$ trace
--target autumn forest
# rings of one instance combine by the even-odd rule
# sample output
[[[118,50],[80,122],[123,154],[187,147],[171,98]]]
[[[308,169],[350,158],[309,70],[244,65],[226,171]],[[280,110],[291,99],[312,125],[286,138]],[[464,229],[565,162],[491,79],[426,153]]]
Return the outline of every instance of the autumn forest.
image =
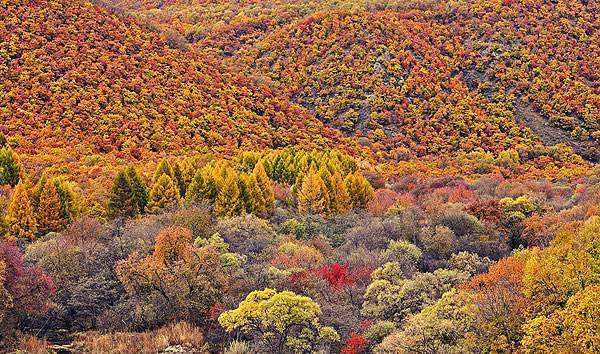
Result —
[[[599,353],[600,345],[600,2],[593,0],[0,0],[0,353],[345,353]]]

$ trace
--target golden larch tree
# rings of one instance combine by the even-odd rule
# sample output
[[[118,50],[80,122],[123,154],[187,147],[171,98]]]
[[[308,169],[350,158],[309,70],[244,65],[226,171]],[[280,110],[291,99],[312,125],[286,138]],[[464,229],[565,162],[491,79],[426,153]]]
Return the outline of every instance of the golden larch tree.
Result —
[[[66,226],[67,222],[63,217],[61,201],[58,191],[54,183],[50,182],[45,185],[40,196],[39,204],[37,212],[38,230],[43,234],[60,231]]]
[[[256,165],[253,171],[252,175],[256,181],[257,186],[260,191],[261,197],[260,203],[261,203],[259,210],[255,210],[259,213],[270,213],[273,209],[275,200],[273,186],[272,182],[268,176],[265,169],[263,164],[260,160]]]
[[[352,208],[365,208],[368,202],[373,198],[374,192],[373,188],[366,178],[358,171],[350,174],[346,177],[345,182],[347,188],[351,203]]]
[[[238,183],[238,176],[233,172],[229,172],[225,178],[220,184],[220,188],[215,201],[214,208],[215,213],[220,216],[225,216],[229,217],[239,215],[243,207],[240,190]]]
[[[312,167],[308,175],[304,178],[301,186],[298,192],[298,209],[301,214],[328,214],[330,201],[327,188],[324,182],[320,176]]]
[[[9,225],[9,229],[11,236],[22,239],[28,239],[32,240],[35,236],[37,232],[37,224],[33,208],[31,204],[30,197],[26,182],[20,181],[15,188],[10,203],[8,207],[6,219]]]
[[[179,202],[179,192],[172,179],[167,174],[163,174],[154,184],[150,193],[147,209],[148,213],[157,214],[163,210],[176,207]]]

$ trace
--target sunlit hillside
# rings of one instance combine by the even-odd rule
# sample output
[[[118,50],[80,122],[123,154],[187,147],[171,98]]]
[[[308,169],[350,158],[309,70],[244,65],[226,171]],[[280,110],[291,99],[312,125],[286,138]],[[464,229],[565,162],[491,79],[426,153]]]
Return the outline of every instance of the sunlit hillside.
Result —
[[[600,27],[600,4],[595,0],[240,0],[0,0],[0,353],[304,353],[376,354],[399,353],[600,353]]]

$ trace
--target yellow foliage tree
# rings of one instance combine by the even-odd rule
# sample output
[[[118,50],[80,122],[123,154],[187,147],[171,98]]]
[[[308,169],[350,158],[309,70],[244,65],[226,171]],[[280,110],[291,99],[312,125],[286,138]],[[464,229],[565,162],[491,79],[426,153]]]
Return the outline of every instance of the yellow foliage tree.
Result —
[[[327,214],[329,211],[330,200],[328,191],[326,185],[320,176],[313,167],[304,179],[298,193],[298,209],[301,214]]]
[[[275,197],[274,196],[273,185],[267,174],[263,164],[260,160],[255,166],[251,177],[256,181],[257,192],[254,196],[255,204],[254,209],[255,213],[261,214],[265,214],[270,212],[273,210]]]
[[[600,352],[599,318],[600,266],[599,248],[600,242],[600,217],[596,216],[586,221],[579,230],[562,232],[552,242],[550,246],[544,249],[534,249],[526,264],[523,277],[524,295],[532,302],[528,310],[530,318],[524,325],[525,336],[522,342],[522,348],[525,353],[544,352]]]
[[[535,249],[526,264],[523,280],[525,288],[524,293],[532,302],[533,313],[541,315],[548,315],[553,311],[561,308],[568,300],[570,296],[582,290],[587,286],[600,284],[600,257],[598,257],[598,246],[600,242],[600,217],[595,216],[588,220],[579,230],[560,233],[548,248],[541,250]]]
[[[255,177],[251,173],[250,175],[244,174],[240,174],[238,177],[238,184],[240,191],[240,196],[244,209],[248,213],[257,213],[265,207],[262,201],[262,194],[259,187]]]
[[[268,289],[252,291],[239,305],[236,309],[224,312],[219,318],[219,323],[229,332],[239,330],[259,341],[268,345],[271,352],[316,352],[322,346],[339,340],[339,334],[331,327],[322,326],[319,321],[319,317],[322,313],[319,305],[310,298],[288,291],[280,292],[267,288]]]
[[[155,183],[152,188],[149,197],[149,202],[147,208],[149,213],[156,214],[163,210],[175,207],[179,204],[179,192],[172,179],[167,174],[163,174]]]
[[[229,217],[239,215],[244,207],[238,182],[238,177],[234,171],[230,171],[225,178],[220,184],[220,188],[215,201],[214,208],[215,213],[220,216]]]
[[[340,173],[336,171],[331,178],[331,183],[332,187],[330,193],[331,203],[331,211],[337,213],[341,214],[346,212],[351,208],[350,201],[350,197],[345,183]]]
[[[6,219],[9,225],[9,231],[12,236],[22,239],[28,239],[32,240],[37,232],[37,224],[32,205],[31,205],[29,193],[25,182],[21,181],[16,186],[13,192],[12,198],[8,208]]]
[[[538,316],[524,325],[525,335],[521,343],[521,348],[524,353],[556,352],[561,353],[592,353],[600,351],[600,286],[589,286],[577,293],[568,300],[564,309],[558,311],[549,316]]]
[[[59,231],[66,226],[67,222],[63,217],[62,212],[62,207],[60,197],[57,189],[55,183],[49,182],[51,183],[46,183],[41,193],[37,212],[38,230],[43,234]]]
[[[373,188],[363,175],[357,171],[350,174],[345,178],[345,183],[349,195],[352,208],[364,208],[371,199],[373,198],[374,192]]]

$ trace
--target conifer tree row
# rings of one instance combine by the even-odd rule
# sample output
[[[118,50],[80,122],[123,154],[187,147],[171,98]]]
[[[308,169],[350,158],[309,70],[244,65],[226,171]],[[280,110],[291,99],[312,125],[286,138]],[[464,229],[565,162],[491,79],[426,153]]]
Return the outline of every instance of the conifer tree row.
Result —
[[[216,214],[220,216],[231,216],[247,213],[265,216],[272,212],[275,203],[274,184],[291,185],[298,202],[299,210],[304,213],[328,214],[346,212],[353,207],[363,208],[373,195],[373,190],[368,181],[359,173],[354,174],[357,170],[356,162],[350,157],[335,151],[304,151],[292,149],[286,149],[264,153],[245,151],[232,160],[213,160],[195,168],[193,159],[170,162],[166,159],[160,162],[153,175],[153,190],[162,175],[169,177],[186,205],[207,203],[213,206]],[[154,194],[158,210],[163,209],[162,203],[156,194],[170,189],[163,179],[161,187],[157,187]],[[350,200],[349,187],[358,194]],[[310,176],[303,192],[303,183]],[[169,199],[168,205],[176,201]]]
[[[7,232],[10,237],[30,240],[51,232],[60,232],[81,213],[81,203],[79,193],[73,184],[59,177],[49,179],[43,174],[34,188],[30,186],[29,182],[23,179],[17,184],[12,192],[11,200],[4,218],[8,228]]]
[[[211,205],[217,216],[230,217],[247,213],[267,218],[274,210],[275,204],[274,188],[291,188],[300,213],[326,215],[344,213],[353,208],[364,208],[373,195],[373,188],[358,170],[354,159],[335,151],[297,151],[292,148],[264,153],[244,152],[233,159],[213,159],[207,161],[205,157],[194,156],[190,158],[174,160],[164,159],[155,167],[150,179],[145,179],[135,167],[127,166],[116,174],[106,200],[106,215],[111,218],[130,218],[147,213],[158,214],[184,205],[205,204]],[[11,195],[11,206],[3,217],[4,228],[10,230],[10,234],[18,238],[31,239],[50,232],[60,232],[80,214],[83,207],[81,198],[76,186],[62,177],[50,177],[43,173],[33,188],[25,182],[17,183]],[[9,186],[15,176],[21,182],[24,178],[16,154],[7,148],[2,148],[4,171],[11,170],[6,176],[14,176],[2,181]]]

